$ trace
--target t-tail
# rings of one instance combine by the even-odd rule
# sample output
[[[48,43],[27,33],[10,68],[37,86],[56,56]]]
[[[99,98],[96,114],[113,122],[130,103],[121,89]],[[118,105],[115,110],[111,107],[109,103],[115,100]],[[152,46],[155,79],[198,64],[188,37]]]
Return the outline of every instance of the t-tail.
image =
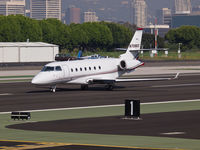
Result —
[[[144,29],[140,28],[136,30],[134,35],[129,45],[127,51],[126,49],[126,53],[121,55],[120,57],[124,59],[137,59],[138,55],[138,51],[140,51],[141,44],[142,38],[143,30]]]

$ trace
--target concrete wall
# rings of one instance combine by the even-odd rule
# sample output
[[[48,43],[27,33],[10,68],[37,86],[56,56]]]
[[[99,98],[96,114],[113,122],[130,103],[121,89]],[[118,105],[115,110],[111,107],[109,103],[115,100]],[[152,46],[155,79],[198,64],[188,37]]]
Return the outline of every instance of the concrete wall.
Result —
[[[15,62],[46,62],[55,61],[55,55],[59,53],[59,51],[58,47],[53,47],[55,46],[49,47],[39,47],[41,46],[35,47],[36,46],[32,47],[0,47],[0,63]]]

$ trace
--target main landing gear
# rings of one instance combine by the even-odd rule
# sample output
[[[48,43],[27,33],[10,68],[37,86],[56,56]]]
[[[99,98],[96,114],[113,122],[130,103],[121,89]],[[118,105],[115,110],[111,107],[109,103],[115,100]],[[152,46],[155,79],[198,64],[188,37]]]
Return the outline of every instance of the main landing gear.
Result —
[[[105,86],[106,90],[113,90],[114,86],[114,84],[108,84]]]
[[[55,93],[56,91],[56,85],[55,85],[51,87],[50,90],[51,92]]]
[[[88,85],[81,85],[81,90],[88,90]]]
[[[105,87],[106,90],[113,90],[114,86],[114,84],[107,84]],[[88,85],[81,85],[81,90],[88,90]]]

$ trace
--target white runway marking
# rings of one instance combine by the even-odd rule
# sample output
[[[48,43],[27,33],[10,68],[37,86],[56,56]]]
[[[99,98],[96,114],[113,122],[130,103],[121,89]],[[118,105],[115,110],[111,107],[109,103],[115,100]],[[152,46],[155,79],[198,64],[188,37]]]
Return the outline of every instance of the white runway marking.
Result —
[[[176,135],[187,134],[184,132],[169,132],[167,133],[162,133],[160,134],[167,135]]]
[[[1,94],[0,95],[1,96],[13,95],[14,94],[8,93],[3,93]]]
[[[102,108],[115,107],[124,106],[124,104],[117,104],[113,105],[107,105],[91,106],[79,107],[63,108],[48,109],[32,110],[21,110],[24,112],[39,112],[54,111],[70,110],[86,109],[98,108]],[[200,99],[195,99],[193,100],[185,100],[169,101],[157,102],[153,102],[141,103],[141,105],[146,105],[161,104],[177,103],[193,102],[200,102]],[[10,112],[0,112],[0,114],[8,114],[12,112]]]
[[[156,86],[155,84],[155,86],[151,86],[151,87],[156,88],[161,88],[164,87],[162,88],[169,87],[177,87],[190,86],[195,86],[200,85],[200,83],[195,83],[197,84],[193,83],[195,84],[183,84],[169,85],[160,85]]]

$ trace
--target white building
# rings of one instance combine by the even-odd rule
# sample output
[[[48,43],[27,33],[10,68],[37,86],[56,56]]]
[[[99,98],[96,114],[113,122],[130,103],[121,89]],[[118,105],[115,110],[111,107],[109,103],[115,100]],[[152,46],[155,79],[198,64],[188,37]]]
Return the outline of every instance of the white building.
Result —
[[[89,12],[84,12],[84,22],[97,22],[98,21],[98,17],[96,16],[96,12],[87,11]]]
[[[6,15],[4,16],[13,15],[19,14],[24,16],[25,14],[25,0],[0,0],[0,15]]]
[[[56,45],[40,42],[0,42],[0,63],[5,63],[12,62],[16,63],[17,62],[47,62],[54,61],[55,59],[55,55],[59,53],[59,47]]]
[[[191,1],[189,0],[175,0],[175,14],[190,14],[192,9],[191,5]]]
[[[134,15],[134,23],[139,27],[145,27],[147,24],[147,5],[145,1],[143,0],[135,0],[133,1]]]
[[[36,19],[40,20],[50,18],[55,18],[59,20],[61,20],[61,0],[30,0],[30,17]]]

